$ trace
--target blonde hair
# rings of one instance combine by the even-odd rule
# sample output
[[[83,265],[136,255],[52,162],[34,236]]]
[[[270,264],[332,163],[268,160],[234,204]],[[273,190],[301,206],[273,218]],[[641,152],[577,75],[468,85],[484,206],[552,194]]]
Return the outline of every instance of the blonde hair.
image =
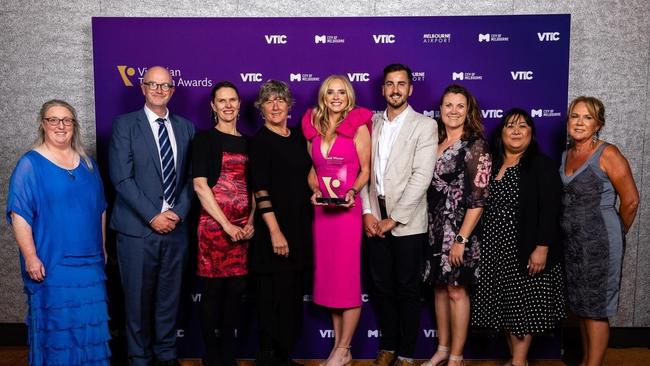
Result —
[[[39,114],[39,124],[37,138],[34,144],[35,147],[42,145],[45,141],[45,133],[43,125],[43,120],[48,110],[53,107],[58,106],[66,108],[72,115],[74,120],[73,123],[73,132],[71,142],[71,146],[74,151],[80,155],[81,159],[83,159],[90,171],[93,171],[93,165],[91,160],[87,155],[81,139],[81,135],[76,110],[70,104],[63,100],[53,99],[44,103],[41,108]]]
[[[342,116],[341,121],[345,118],[350,111],[355,107],[355,93],[353,87],[346,77],[339,75],[331,75],[323,81],[319,89],[318,96],[318,103],[312,112],[312,123],[314,127],[319,133],[320,135],[325,136],[329,128],[329,112],[325,100],[328,88],[333,81],[338,80],[342,82],[348,98],[348,105],[343,110],[341,116]]]
[[[599,99],[595,97],[585,96],[580,96],[571,101],[569,106],[567,115],[567,119],[569,118],[572,111],[577,104],[581,102],[584,103],[589,113],[596,121],[601,128],[605,125],[605,108],[603,104]]]

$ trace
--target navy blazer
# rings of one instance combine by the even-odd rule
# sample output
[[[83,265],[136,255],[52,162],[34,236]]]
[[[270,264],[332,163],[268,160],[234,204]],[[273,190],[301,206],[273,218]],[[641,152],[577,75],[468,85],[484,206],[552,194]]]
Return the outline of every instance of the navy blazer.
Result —
[[[109,166],[110,178],[116,192],[116,197],[110,221],[110,228],[124,234],[137,237],[147,237],[152,231],[149,223],[161,210],[163,203],[162,173],[159,154],[155,138],[143,108],[134,112],[119,116],[113,122],[111,139],[109,149]],[[170,113],[169,117],[175,137],[177,154],[176,163],[177,183],[176,192],[179,192],[175,205],[172,209],[183,221],[189,212],[194,192],[191,182],[190,155],[190,143],[195,133],[195,127],[189,120]]]

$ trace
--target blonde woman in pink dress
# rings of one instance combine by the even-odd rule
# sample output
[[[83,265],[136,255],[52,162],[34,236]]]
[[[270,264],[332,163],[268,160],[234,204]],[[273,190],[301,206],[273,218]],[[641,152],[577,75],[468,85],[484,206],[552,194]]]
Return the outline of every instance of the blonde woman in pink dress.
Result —
[[[370,135],[372,112],[364,108],[356,108],[354,91],[349,81],[343,76],[334,75],[327,78],[319,89],[317,106],[307,111],[302,120],[302,127],[313,163],[308,180],[313,193],[311,198],[315,212],[313,227],[314,239],[314,282],[313,299],[316,304],[329,308],[331,312],[335,337],[333,349],[323,366],[336,366],[349,365],[352,360],[350,346],[361,312],[361,290],[360,267],[362,228],[362,213],[360,198],[356,195],[367,182],[369,177],[371,148]]]

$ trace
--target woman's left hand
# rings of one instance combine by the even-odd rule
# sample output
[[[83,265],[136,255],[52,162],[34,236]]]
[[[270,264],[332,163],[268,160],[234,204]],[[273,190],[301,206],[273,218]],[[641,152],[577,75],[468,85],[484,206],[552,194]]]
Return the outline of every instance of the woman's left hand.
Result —
[[[351,189],[347,191],[345,197],[346,203],[341,205],[341,207],[344,207],[349,208],[355,205],[355,196],[356,196],[355,192]]]
[[[451,266],[457,267],[462,265],[463,263],[463,257],[465,249],[465,244],[454,241],[454,242],[451,247],[449,255],[449,259],[448,259]]]
[[[545,269],[548,251],[548,247],[546,246],[537,245],[535,249],[531,254],[529,258],[527,267],[530,275],[535,275],[541,272]]]
[[[245,240],[247,240],[251,239],[254,234],[254,226],[252,223],[248,223],[243,227],[243,231],[244,235],[242,239]]]

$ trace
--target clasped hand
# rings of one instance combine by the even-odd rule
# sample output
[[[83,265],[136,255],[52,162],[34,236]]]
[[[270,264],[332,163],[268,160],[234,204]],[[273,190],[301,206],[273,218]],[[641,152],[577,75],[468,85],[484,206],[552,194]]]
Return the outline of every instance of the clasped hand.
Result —
[[[167,210],[159,214],[154,217],[150,224],[153,230],[160,234],[167,234],[174,230],[176,225],[180,221],[180,217],[176,213],[171,210]]]

